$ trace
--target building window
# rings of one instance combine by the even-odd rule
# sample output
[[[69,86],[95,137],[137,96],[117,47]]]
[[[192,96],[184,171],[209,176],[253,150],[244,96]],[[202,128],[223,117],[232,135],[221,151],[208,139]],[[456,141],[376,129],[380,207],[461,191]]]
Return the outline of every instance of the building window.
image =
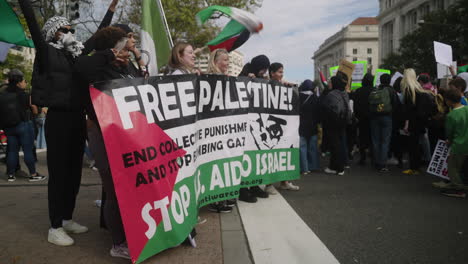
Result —
[[[368,57],[367,59],[368,65],[372,65],[372,57]]]
[[[353,61],[357,61],[359,59],[357,57],[353,57]]]
[[[353,54],[357,54],[358,52],[358,50],[357,49],[353,49]]]
[[[368,33],[369,29],[370,31],[369,26],[366,26],[365,28]]]
[[[372,48],[368,48],[367,50],[367,54],[372,54]]]

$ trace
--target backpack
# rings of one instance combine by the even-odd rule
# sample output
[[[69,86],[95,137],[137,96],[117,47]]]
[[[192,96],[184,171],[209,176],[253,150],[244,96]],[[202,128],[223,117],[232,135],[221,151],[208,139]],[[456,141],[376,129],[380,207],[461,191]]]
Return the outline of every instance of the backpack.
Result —
[[[392,104],[391,95],[389,89],[386,87],[377,87],[379,88],[374,88],[371,92],[369,96],[369,109],[371,113],[378,114],[388,114],[392,112]]]
[[[342,126],[347,124],[349,120],[349,107],[344,96],[338,90],[333,90],[327,94],[324,99],[321,103],[321,105],[325,113],[325,121],[335,126]]]
[[[7,128],[14,127],[22,121],[20,113],[20,107],[18,102],[17,93],[5,92],[0,93],[0,128]]]

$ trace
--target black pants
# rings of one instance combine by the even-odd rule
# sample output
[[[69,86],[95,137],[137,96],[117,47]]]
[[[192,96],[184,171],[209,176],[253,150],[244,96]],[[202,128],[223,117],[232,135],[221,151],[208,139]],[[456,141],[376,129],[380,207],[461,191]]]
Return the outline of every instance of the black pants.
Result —
[[[421,163],[422,154],[421,147],[419,143],[419,139],[421,135],[421,134],[414,133],[410,133],[410,135],[408,138],[408,145],[409,155],[410,165],[410,169],[414,170],[418,170],[420,168],[422,161]]]
[[[364,119],[359,121],[358,125],[359,135],[359,144],[360,157],[361,161],[365,161],[366,159],[366,150],[371,148],[370,147],[370,140],[371,142],[370,135],[370,127],[369,122],[371,122],[367,119]]]
[[[88,121],[88,132],[89,146],[95,160],[102,181],[105,197],[102,201],[102,213],[104,217],[104,224],[111,233],[113,243],[116,245],[120,244],[126,241],[125,233],[122,221],[119,207],[108,159],[102,135],[96,123],[92,121]]]
[[[86,128],[85,125],[85,115],[81,112],[68,112],[49,109],[45,125],[45,135],[47,143],[47,160],[49,176],[48,189],[49,216],[52,228],[58,228],[62,226],[62,220],[71,220],[75,206],[76,198],[80,188],[82,169],[82,163],[84,148]]]
[[[343,149],[345,137],[345,128],[337,128],[333,127],[333,128],[329,127],[327,130],[329,142],[328,141],[328,146],[331,153],[329,168],[338,172],[344,171],[345,162],[347,158],[345,157],[346,153]]]

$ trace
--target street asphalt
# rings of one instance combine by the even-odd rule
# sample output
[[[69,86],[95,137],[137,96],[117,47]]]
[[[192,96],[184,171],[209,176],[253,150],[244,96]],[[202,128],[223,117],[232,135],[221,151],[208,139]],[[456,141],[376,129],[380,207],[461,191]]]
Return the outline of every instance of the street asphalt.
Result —
[[[366,166],[355,165],[343,176],[329,175],[322,172],[317,172],[304,176],[296,182],[301,188],[298,192],[282,191],[283,196],[342,264],[355,264],[359,263],[374,264],[394,263],[429,264],[468,264],[468,200],[442,196],[437,189],[432,188],[431,183],[441,179],[425,174],[410,176],[401,173],[401,169],[390,167],[391,171],[387,173],[379,173]],[[322,167],[328,164],[322,159]]]

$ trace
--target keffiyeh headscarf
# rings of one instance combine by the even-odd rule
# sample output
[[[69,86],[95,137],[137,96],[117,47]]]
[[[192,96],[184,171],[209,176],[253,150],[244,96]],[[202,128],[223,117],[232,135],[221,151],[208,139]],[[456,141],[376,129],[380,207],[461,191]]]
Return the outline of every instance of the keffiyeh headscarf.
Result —
[[[60,39],[54,42],[54,37],[58,30],[62,27],[71,25],[69,21],[65,17],[55,16],[47,20],[42,30],[42,33],[45,40],[52,46],[58,49],[64,49],[71,53],[73,57],[78,57],[81,53],[84,47],[82,43],[76,40],[74,36],[71,32],[62,35]]]

